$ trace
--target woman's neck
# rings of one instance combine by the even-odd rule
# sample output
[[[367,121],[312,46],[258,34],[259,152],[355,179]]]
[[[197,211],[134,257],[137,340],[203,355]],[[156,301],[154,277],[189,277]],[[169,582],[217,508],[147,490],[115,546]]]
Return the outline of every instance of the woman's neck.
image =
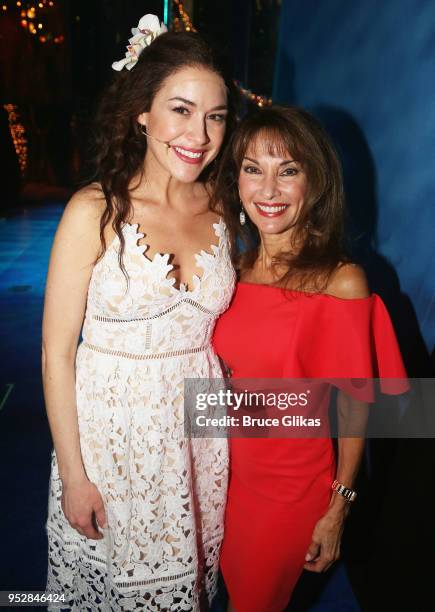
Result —
[[[258,269],[265,272],[272,271],[274,262],[276,261],[276,257],[283,253],[283,252],[288,253],[291,249],[292,244],[293,228],[280,234],[268,234],[260,233],[260,242],[256,264],[255,264]]]
[[[260,243],[256,260],[251,268],[242,274],[242,280],[244,280],[261,283],[275,283],[280,282],[282,278],[288,271],[289,260],[288,255],[294,254],[296,256],[299,250],[296,245],[292,244],[294,228],[290,228],[289,230],[280,234],[266,234],[260,233]],[[286,260],[278,264],[279,256],[285,253],[287,255]]]
[[[132,179],[130,187],[131,197],[139,201],[152,201],[158,203],[163,207],[177,208],[181,211],[185,209],[192,211],[192,203],[197,200],[205,197],[207,193],[205,186],[201,183],[197,182],[191,183],[185,183],[174,178],[152,155],[145,157],[142,172]]]

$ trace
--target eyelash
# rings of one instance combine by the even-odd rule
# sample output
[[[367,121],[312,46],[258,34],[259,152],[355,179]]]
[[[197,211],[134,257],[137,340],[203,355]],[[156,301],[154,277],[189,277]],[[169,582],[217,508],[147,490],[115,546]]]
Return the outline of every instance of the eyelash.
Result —
[[[218,114],[214,113],[216,114],[209,115],[209,118],[217,122],[225,122],[226,120],[226,115],[224,114]]]
[[[224,114],[217,114],[216,113],[209,115],[208,118],[218,123],[227,121],[226,120],[226,115]],[[190,113],[189,109],[183,106],[178,106],[173,109],[173,111],[179,114],[183,115],[187,115]]]
[[[291,176],[295,176],[298,174],[299,170],[295,168],[291,167],[284,170],[280,175],[286,177]],[[252,166],[243,166],[243,171],[248,174],[257,174],[259,171],[258,167]],[[290,174],[286,172],[291,171]]]
[[[189,113],[189,111],[186,107],[182,106],[178,106],[173,109],[173,111],[178,113],[184,115]]]
[[[299,173],[298,169],[297,169],[293,167],[290,167],[284,170],[283,177],[284,176],[294,176]],[[289,172],[291,173],[285,174],[284,173],[287,173],[287,171],[291,171]]]

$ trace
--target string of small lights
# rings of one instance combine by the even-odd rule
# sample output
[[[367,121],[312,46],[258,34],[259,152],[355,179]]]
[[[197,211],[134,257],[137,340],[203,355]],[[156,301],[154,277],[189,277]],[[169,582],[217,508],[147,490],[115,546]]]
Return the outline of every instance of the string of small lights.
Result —
[[[18,13],[22,27],[43,44],[50,42],[57,44],[64,42],[64,35],[52,35],[47,26],[48,18],[48,12],[55,7],[55,0],[42,0],[38,2],[31,0],[21,0],[11,1],[3,0],[1,7],[3,13],[12,12]],[[24,175],[26,169],[28,152],[24,126],[20,122],[17,106],[13,104],[3,104],[4,108],[8,114],[9,127],[19,163],[21,174]],[[182,0],[172,0],[174,10],[173,14],[172,27],[173,31],[197,31],[184,7]],[[254,93],[250,90],[243,87],[241,83],[235,82],[242,94],[247,100],[261,108],[273,104],[271,99]]]
[[[236,81],[235,83],[244,97],[248,100],[256,105],[261,108],[263,107],[272,105],[273,102],[272,99],[258,94],[253,93],[252,91],[243,87],[240,83]]]
[[[1,9],[0,14],[11,14],[17,17],[22,28],[38,41],[43,44],[48,43],[60,44],[64,42],[64,36],[61,34],[56,35],[51,32],[49,24],[51,12],[56,6],[56,0],[4,0],[0,1]],[[27,167],[28,149],[25,128],[21,122],[17,105],[13,104],[2,104],[8,116],[9,129],[18,160],[21,175],[24,176]]]
[[[51,32],[48,25],[49,13],[55,6],[55,0],[21,0],[11,1],[3,0],[2,7],[3,13],[14,12],[19,16],[21,26],[33,36],[34,36],[43,44],[50,42],[57,44],[64,42],[64,37],[62,34],[56,35]]]
[[[187,12],[184,7],[182,0],[172,0],[179,15],[174,16],[172,26],[174,31],[178,32],[181,31],[190,31],[195,32],[197,31],[194,27]]]
[[[197,31],[194,27],[187,12],[184,7],[182,0],[173,0],[174,6],[178,14],[173,17],[172,26],[173,30],[177,32],[182,31],[191,31],[195,32]],[[272,104],[272,99],[254,93],[250,90],[243,87],[242,84],[236,81],[236,85],[243,96],[250,102],[261,108]]]
[[[13,104],[4,104],[3,106],[8,114],[9,127],[15,149],[18,159],[21,175],[24,176],[27,164],[27,140],[25,136],[25,128],[20,122],[17,106]]]

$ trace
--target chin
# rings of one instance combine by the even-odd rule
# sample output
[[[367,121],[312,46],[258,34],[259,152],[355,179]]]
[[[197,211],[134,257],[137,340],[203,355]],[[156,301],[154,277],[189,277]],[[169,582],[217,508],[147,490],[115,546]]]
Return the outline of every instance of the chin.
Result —
[[[277,235],[284,234],[289,231],[289,227],[288,225],[278,226],[265,226],[257,225],[257,230],[261,233],[265,235]]]
[[[174,178],[179,181],[185,183],[196,182],[203,172],[210,164],[210,162],[206,162],[208,163],[203,163],[197,166],[179,167],[179,166],[171,168],[171,173]]]
[[[271,235],[280,234],[284,232],[286,228],[276,227],[267,227],[265,228],[257,226],[257,228],[261,233]]]
[[[214,155],[213,157],[203,160],[199,165],[188,164],[184,162],[179,160],[175,160],[175,163],[171,163],[169,167],[172,177],[181,182],[186,183],[196,182],[204,171],[211,163],[215,157]]]
[[[173,172],[171,173],[173,178],[182,183],[192,183],[198,180],[199,177],[202,172],[203,168],[199,169],[196,169],[194,172],[193,170],[186,172]]]

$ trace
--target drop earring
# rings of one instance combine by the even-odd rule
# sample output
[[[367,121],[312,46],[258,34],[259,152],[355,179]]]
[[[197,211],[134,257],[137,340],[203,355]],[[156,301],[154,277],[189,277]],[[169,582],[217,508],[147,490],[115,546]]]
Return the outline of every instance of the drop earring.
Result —
[[[240,201],[241,206],[241,210],[239,215],[240,225],[244,226],[246,222],[246,215],[243,206],[242,202]]]

